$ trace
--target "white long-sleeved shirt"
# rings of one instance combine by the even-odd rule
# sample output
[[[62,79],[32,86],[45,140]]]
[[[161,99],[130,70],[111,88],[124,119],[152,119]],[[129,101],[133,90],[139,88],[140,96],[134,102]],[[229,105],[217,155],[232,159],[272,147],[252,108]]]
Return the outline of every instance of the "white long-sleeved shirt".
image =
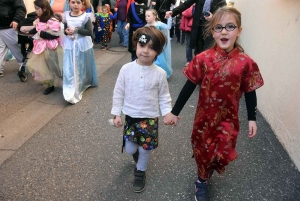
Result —
[[[150,66],[141,66],[134,61],[124,65],[121,69],[118,76],[114,90],[113,99],[113,104],[111,114],[121,116],[121,111],[125,114],[134,118],[154,118],[160,116],[159,109],[160,109],[162,116],[163,116],[170,112],[172,108],[171,103],[171,97],[169,91],[168,83],[166,77],[166,72],[162,69],[154,64]]]

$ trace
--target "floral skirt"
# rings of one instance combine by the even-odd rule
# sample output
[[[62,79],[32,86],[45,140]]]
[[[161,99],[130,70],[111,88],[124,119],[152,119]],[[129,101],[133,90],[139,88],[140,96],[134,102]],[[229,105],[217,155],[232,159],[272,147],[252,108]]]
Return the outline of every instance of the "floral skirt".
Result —
[[[125,141],[130,141],[135,143],[142,147],[146,150],[150,150],[154,149],[158,147],[158,118],[133,118],[129,116],[126,115],[125,118],[124,132],[123,139],[123,148],[125,144]]]

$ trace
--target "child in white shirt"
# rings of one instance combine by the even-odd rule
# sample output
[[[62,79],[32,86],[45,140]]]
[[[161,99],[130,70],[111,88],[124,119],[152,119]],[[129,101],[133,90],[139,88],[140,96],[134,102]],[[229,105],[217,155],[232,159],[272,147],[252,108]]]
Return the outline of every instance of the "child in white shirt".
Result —
[[[118,76],[114,90],[113,99],[113,106],[111,112],[115,116],[113,122],[116,127],[124,126],[121,117],[122,111],[125,115],[124,132],[123,145],[127,153],[132,154],[136,163],[136,167],[134,171],[134,176],[133,191],[138,193],[144,191],[146,177],[145,173],[150,154],[150,150],[157,148],[158,144],[158,119],[161,110],[162,117],[170,113],[171,109],[171,98],[165,71],[153,63],[161,52],[166,42],[164,34],[153,26],[139,28],[135,31],[133,37],[133,44],[136,49],[138,59],[126,64],[122,67]]]

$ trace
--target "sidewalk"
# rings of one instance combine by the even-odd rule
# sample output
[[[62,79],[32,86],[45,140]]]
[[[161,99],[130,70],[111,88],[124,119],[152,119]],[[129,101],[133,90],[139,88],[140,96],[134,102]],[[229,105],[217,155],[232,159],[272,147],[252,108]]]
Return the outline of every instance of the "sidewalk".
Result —
[[[159,147],[152,153],[147,172],[147,183],[146,190],[139,194],[133,193],[131,189],[134,165],[131,157],[125,153],[121,154],[122,129],[117,129],[108,125],[107,119],[111,118],[110,113],[113,89],[119,71],[122,65],[130,61],[130,55],[126,54],[119,59],[110,60],[110,66],[99,78],[99,87],[87,90],[82,100],[78,104],[65,107],[43,126],[24,144],[17,149],[0,167],[0,200],[35,200],[122,201],[126,200],[131,201],[194,201],[194,182],[196,178],[196,165],[191,153],[190,136],[195,109],[198,97],[198,86],[180,114],[182,119],[177,127],[164,126],[160,117]],[[242,201],[246,200],[261,201],[300,201],[300,174],[279,142],[267,123],[258,111],[257,117],[258,133],[254,139],[247,139],[247,116],[244,102],[242,98],[240,110],[241,129],[237,146],[238,158],[228,166],[226,172],[222,175],[214,174],[209,183],[209,195],[211,201]],[[185,47],[172,40],[172,53],[174,73],[169,80],[170,91],[173,99],[173,105],[186,79],[181,72],[185,62]],[[19,97],[16,93],[17,89],[12,88],[12,93]],[[107,54],[117,54],[108,50]],[[19,125],[13,122],[12,126],[16,127]],[[6,120],[9,118],[2,118],[1,123]]]

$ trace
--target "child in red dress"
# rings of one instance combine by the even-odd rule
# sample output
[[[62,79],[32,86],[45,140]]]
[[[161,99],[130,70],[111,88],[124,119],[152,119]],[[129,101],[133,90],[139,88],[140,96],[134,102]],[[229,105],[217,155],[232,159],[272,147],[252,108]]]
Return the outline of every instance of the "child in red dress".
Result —
[[[239,120],[238,116],[239,100],[244,92],[248,114],[249,126],[249,132],[248,137],[254,137],[257,131],[256,118],[256,95],[255,90],[263,85],[263,80],[257,65],[247,54],[245,54],[243,48],[236,42],[242,31],[241,24],[241,15],[239,11],[231,7],[224,7],[217,10],[207,26],[207,34],[211,33],[215,41],[215,45],[211,48],[197,55],[183,71],[184,74],[188,79],[180,93],[178,98],[170,114],[165,117],[164,123],[176,125],[179,118],[178,116],[185,103],[193,92],[197,85],[200,85],[199,98],[192,131],[191,140],[194,155],[198,169],[198,179],[195,184],[196,188],[195,200],[207,200],[207,181],[211,176],[213,172],[224,173],[226,165],[238,157],[235,149],[239,128]]]

